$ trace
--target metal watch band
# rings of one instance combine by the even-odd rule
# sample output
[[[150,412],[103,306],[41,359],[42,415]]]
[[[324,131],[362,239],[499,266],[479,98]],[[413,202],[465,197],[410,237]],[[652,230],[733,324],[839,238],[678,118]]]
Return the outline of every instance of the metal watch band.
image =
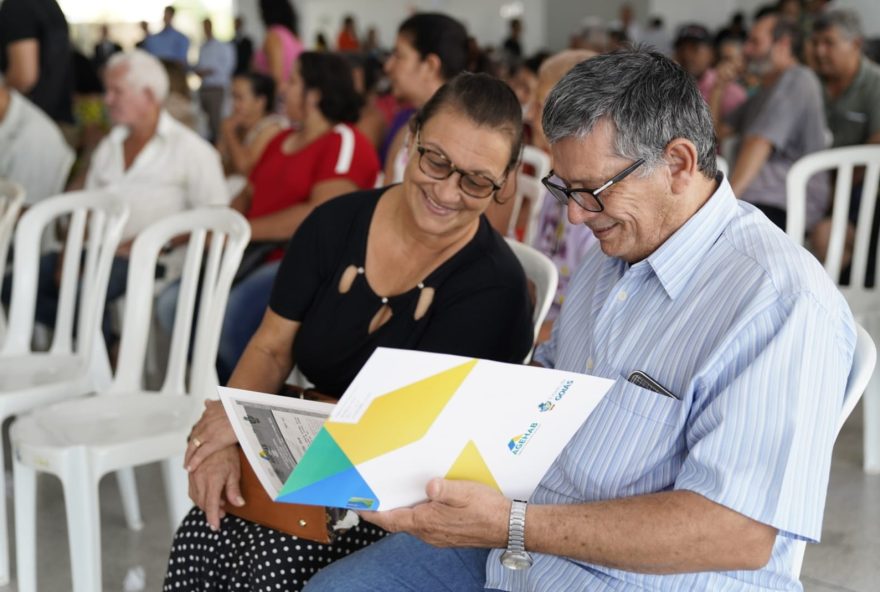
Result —
[[[511,506],[509,520],[508,545],[507,548],[511,551],[525,551],[525,521],[527,501],[517,500],[513,500]]]

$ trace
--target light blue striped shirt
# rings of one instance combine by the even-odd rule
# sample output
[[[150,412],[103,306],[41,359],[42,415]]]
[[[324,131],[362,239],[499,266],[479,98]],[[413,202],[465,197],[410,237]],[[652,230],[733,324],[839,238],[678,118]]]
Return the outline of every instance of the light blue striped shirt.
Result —
[[[671,490],[689,490],[779,530],[770,562],[761,570],[668,575],[639,574],[537,553],[534,565],[524,573],[508,571],[499,564],[500,550],[492,551],[487,562],[487,588],[552,591],[645,590],[801,590],[790,574],[794,538],[819,541],[835,429],[856,341],[855,327],[848,305],[815,259],[792,242],[751,205],[736,200],[726,179],[708,202],[648,258],[631,266],[594,248],[576,273],[550,340],[534,356],[542,365],[617,379],[612,389],[553,464],[531,499],[532,504],[573,504]],[[641,370],[681,399],[673,399],[639,387],[625,380],[635,370]]]

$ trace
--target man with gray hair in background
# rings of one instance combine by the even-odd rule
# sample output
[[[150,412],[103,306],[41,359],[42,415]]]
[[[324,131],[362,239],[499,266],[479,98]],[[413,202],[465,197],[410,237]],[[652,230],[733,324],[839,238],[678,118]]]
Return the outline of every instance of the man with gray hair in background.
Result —
[[[752,205],[737,200],[727,180],[716,172],[714,132],[709,111],[689,73],[658,53],[634,50],[598,56],[578,64],[559,82],[546,101],[542,122],[555,168],[544,184],[567,207],[570,223],[588,225],[599,241],[576,273],[549,342],[539,346],[534,359],[539,365],[614,379],[612,388],[555,461],[529,500],[509,500],[491,486],[436,478],[426,485],[427,502],[410,508],[360,515],[395,534],[318,572],[305,587],[308,592],[527,590],[799,590],[793,569],[797,540],[818,541],[837,420],[856,342],[855,324],[845,301],[813,257],[795,244]]]
[[[195,133],[171,117],[162,107],[170,89],[166,71],[158,59],[140,49],[125,53],[117,53],[108,61],[105,73],[105,103],[114,127],[96,148],[87,173],[85,189],[108,189],[118,194],[130,207],[130,213],[112,269],[108,289],[108,302],[124,294],[128,267],[128,255],[135,236],[150,224],[174,213],[201,206],[225,206],[228,202],[221,163],[217,151]],[[57,269],[58,253],[49,253],[42,262],[38,287],[37,320],[50,327],[54,325],[58,294]],[[105,322],[105,337],[110,330]]]

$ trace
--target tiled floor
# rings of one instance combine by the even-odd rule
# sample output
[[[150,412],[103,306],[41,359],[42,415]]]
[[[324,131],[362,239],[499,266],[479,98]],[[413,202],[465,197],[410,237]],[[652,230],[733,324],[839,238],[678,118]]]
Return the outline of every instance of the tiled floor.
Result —
[[[835,450],[822,545],[808,547],[802,577],[805,590],[809,592],[875,592],[880,590],[880,476],[865,476],[861,470],[861,409],[858,408],[839,437]],[[103,571],[104,590],[114,592],[142,590],[160,591],[171,534],[158,466],[145,466],[137,470],[142,509],[146,524],[141,532],[131,532],[126,528],[115,481],[112,475],[101,482]],[[65,592],[71,589],[66,522],[59,482],[51,477],[42,477],[38,482],[38,555],[41,568],[38,578],[39,590],[49,592]],[[13,592],[14,584],[0,588],[0,592]],[[138,586],[138,574],[142,574],[142,587]]]

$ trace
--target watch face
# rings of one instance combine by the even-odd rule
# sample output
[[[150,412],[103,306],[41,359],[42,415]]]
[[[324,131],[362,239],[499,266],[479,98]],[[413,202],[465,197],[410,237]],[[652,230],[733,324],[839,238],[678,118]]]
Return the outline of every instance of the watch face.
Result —
[[[523,570],[529,568],[532,564],[532,559],[530,554],[525,551],[514,551],[506,550],[501,556],[500,560],[503,566],[509,569],[516,570]]]

